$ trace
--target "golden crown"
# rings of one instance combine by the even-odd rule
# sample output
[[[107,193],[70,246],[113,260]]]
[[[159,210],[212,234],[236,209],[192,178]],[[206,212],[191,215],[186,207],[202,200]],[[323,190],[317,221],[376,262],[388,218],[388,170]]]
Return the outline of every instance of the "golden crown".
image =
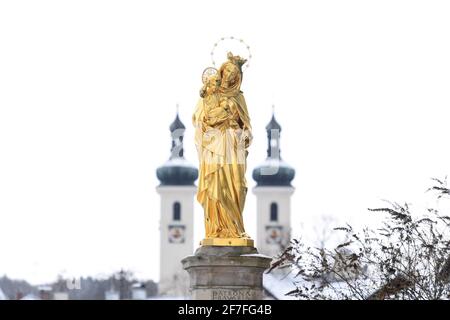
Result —
[[[228,60],[237,66],[242,73],[242,67],[247,61],[247,59],[242,58],[239,56],[238,55],[236,56],[233,55],[232,52],[228,52],[227,55]]]

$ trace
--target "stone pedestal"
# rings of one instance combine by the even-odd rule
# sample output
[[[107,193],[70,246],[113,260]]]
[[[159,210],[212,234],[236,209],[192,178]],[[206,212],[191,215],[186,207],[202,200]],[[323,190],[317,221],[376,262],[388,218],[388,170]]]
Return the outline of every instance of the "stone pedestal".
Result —
[[[201,246],[196,251],[194,255],[186,257],[182,261],[183,268],[189,273],[191,298],[195,300],[261,300],[263,297],[263,272],[270,266],[271,258],[258,253],[255,247],[237,246]]]

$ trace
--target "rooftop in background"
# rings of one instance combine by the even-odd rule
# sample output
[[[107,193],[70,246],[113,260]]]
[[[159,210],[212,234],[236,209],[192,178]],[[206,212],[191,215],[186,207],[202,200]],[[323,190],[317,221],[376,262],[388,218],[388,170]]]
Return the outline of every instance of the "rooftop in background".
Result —
[[[198,178],[198,169],[192,165],[184,158],[183,141],[185,126],[181,121],[177,112],[175,119],[170,126],[170,130],[172,138],[171,156],[165,164],[157,169],[157,176],[160,181],[162,186],[179,186],[194,185],[195,180]]]
[[[253,179],[257,182],[257,186],[291,186],[291,182],[295,176],[295,170],[281,159],[280,144],[280,133],[282,129],[280,124],[277,122],[273,113],[270,121],[266,127],[268,143],[267,154],[267,159],[253,170]]]

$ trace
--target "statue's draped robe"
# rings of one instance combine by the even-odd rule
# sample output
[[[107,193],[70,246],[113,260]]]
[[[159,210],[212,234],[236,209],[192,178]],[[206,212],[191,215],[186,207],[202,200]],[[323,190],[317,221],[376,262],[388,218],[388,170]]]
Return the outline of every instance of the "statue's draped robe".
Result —
[[[206,238],[248,238],[244,228],[242,212],[244,208],[247,186],[245,176],[246,168],[247,148],[251,142],[251,126],[246,104],[244,97],[237,87],[233,89],[219,93],[219,97],[229,105],[231,112],[214,112],[214,118],[205,122],[205,116],[208,111],[208,105],[205,98],[199,100],[196,110],[193,116],[193,122],[196,129],[195,140],[199,156],[200,167],[199,174],[199,184],[197,198],[204,208]]]

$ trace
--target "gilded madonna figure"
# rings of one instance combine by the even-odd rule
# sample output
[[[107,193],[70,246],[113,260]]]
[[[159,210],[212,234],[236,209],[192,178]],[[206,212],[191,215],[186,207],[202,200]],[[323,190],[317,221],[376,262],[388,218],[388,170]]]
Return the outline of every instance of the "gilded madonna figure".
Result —
[[[199,158],[199,182],[197,199],[204,209],[205,238],[200,244],[205,245],[253,246],[253,241],[245,231],[243,219],[243,212],[247,190],[247,185],[245,177],[248,149],[252,140],[250,119],[243,93],[240,89],[243,76],[242,67],[246,60],[229,52],[226,60],[218,70],[209,67],[209,72],[204,72],[203,77],[204,84],[200,91],[200,98],[193,116],[193,124],[195,128],[195,141]]]

